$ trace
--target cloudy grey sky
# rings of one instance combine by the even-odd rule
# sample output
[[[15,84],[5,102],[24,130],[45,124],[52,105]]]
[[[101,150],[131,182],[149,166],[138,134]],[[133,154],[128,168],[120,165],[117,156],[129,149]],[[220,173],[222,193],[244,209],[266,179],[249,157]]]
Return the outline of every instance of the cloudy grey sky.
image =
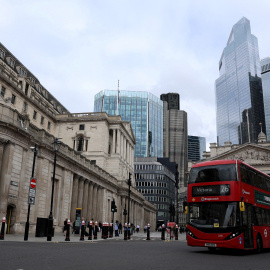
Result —
[[[188,135],[205,136],[208,148],[210,142],[216,142],[215,95],[214,81],[218,78],[218,63],[229,36],[232,26],[245,15],[251,22],[251,31],[258,39],[261,59],[270,55],[270,42],[269,21],[270,1],[266,0],[165,0],[58,0],[0,0],[0,40],[40,81],[43,86],[49,91],[71,112],[92,112],[94,105],[94,95],[104,89],[117,89],[117,81],[120,80],[120,90],[148,91],[158,96],[163,93],[176,92],[180,94],[180,107],[188,113]]]

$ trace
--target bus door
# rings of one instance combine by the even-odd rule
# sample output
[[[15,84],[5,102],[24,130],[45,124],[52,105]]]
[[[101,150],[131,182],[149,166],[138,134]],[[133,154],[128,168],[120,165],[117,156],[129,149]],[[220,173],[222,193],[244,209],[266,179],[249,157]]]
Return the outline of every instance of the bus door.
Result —
[[[242,212],[242,221],[244,232],[244,248],[252,248],[254,247],[253,236],[253,231],[254,217],[253,206],[249,204],[246,203],[245,206],[245,210],[246,211]]]

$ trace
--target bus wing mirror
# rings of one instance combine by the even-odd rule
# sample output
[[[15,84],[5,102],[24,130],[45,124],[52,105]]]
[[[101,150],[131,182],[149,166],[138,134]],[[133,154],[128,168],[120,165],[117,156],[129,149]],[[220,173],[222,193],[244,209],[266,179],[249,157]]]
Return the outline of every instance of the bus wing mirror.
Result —
[[[188,214],[188,206],[185,206],[184,211],[185,214]]]
[[[240,211],[242,212],[245,211],[245,206],[244,202],[239,202]]]

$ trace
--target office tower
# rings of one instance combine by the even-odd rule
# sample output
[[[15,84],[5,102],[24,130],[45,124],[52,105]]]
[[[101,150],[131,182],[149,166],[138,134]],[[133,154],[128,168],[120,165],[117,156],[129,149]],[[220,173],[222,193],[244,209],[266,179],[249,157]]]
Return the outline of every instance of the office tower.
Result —
[[[267,141],[270,141],[270,97],[270,57],[268,57],[261,60],[261,74],[263,90],[264,106],[265,113],[265,117],[266,131]]]
[[[135,150],[135,157],[149,157],[154,156],[159,157],[163,157],[163,102],[151,93],[138,91],[131,91],[103,90],[95,95],[94,108],[94,112],[105,112],[110,115],[120,115],[124,121],[130,121],[136,141]]]
[[[168,104],[168,110],[169,110],[173,109],[180,110],[180,106],[179,95],[178,93],[170,93],[166,94],[162,94],[160,97],[160,98],[162,101],[166,101]]]
[[[258,42],[256,37],[251,34],[250,24],[249,20],[244,17],[239,21],[233,27],[226,46],[223,51],[219,64],[219,69],[220,77],[215,81],[216,99],[216,111],[217,133],[217,144],[222,146],[226,142],[230,142],[233,144],[243,144],[247,142],[256,142],[258,135],[261,130],[260,123],[262,123],[262,129],[265,133],[265,122],[264,115],[263,96],[261,78],[261,70],[259,56]]]
[[[203,157],[203,152],[206,151],[206,141],[205,137],[193,136],[188,135],[188,160],[194,161],[198,161],[202,159]]]
[[[169,94],[163,94],[159,97],[164,100],[163,111],[163,156],[168,157],[170,161],[178,164],[179,178],[180,188],[180,192],[185,191],[184,187],[188,186],[187,185],[186,177],[185,172],[187,171],[188,163],[188,145],[187,122],[187,113],[184,111],[178,109],[174,108],[171,101],[173,99],[167,98],[173,96],[170,92]],[[174,100],[173,104],[180,104],[178,94],[172,94],[178,98],[178,103]],[[171,107],[171,109],[168,108]]]
[[[145,158],[134,158],[134,172],[136,184],[136,188],[144,195],[145,199],[149,201],[155,205],[157,209],[156,216],[156,229],[163,224],[167,224],[168,221],[173,221],[177,213],[170,213],[169,209],[171,205],[175,205],[176,193],[175,182],[176,163],[170,162],[168,158],[147,157]]]

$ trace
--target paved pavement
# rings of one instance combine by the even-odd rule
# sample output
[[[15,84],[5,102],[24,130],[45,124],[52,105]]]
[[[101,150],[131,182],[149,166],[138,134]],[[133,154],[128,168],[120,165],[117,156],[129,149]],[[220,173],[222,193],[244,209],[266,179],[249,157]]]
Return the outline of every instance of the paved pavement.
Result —
[[[24,235],[22,234],[5,234],[4,236],[4,240],[0,240],[0,242],[6,241],[27,242],[47,242],[47,238],[45,237],[36,237],[33,235],[29,234],[28,239],[28,241],[24,241]],[[65,236],[61,233],[55,233],[55,236],[53,237],[51,242],[56,243],[63,242],[68,243],[73,242],[91,242],[88,240],[88,236],[85,236],[83,241],[80,240],[80,235],[78,234],[71,234],[70,237],[70,241],[65,241]],[[99,232],[97,237],[99,238],[96,240],[93,239],[95,237],[91,236],[93,240],[91,240],[92,242],[103,241],[119,241],[124,240],[124,234],[120,234],[119,237],[112,236],[114,237],[112,238],[102,239],[101,236],[101,232]],[[134,233],[131,237],[131,239],[126,241],[146,240],[147,234],[142,232],[138,232],[140,233]],[[150,241],[162,241],[161,238],[161,232],[150,232]],[[179,241],[186,241],[186,235],[184,234],[179,234],[178,238],[178,242]],[[165,232],[165,241],[177,241],[174,238],[170,240],[170,238]]]

